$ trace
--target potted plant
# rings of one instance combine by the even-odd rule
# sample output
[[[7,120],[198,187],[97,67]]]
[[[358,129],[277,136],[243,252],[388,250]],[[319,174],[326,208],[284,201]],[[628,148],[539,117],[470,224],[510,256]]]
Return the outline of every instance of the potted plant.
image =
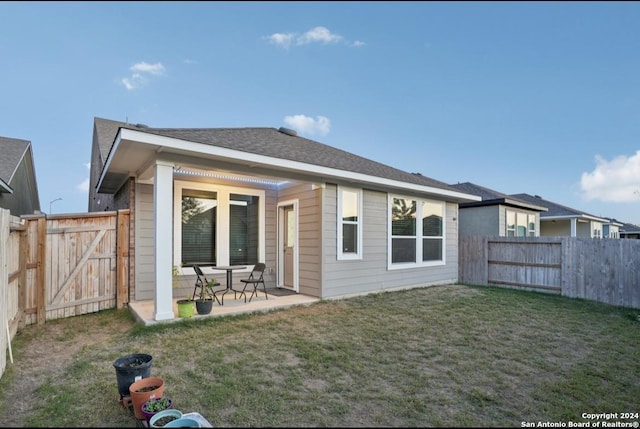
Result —
[[[162,397],[164,392],[164,386],[165,384],[163,379],[159,377],[147,377],[134,382],[129,386],[129,390],[135,417],[139,419],[145,419],[145,416],[142,411],[142,405],[151,398]]]
[[[193,297],[187,296],[186,298],[177,300],[178,316],[182,318],[187,318],[192,317],[195,313],[195,303]],[[177,265],[172,265],[172,284],[174,288],[180,285],[180,281],[179,277],[180,273]]]
[[[163,427],[170,422],[178,419],[182,417],[183,413],[179,410],[171,408],[158,412],[149,419],[149,427],[156,428]]]
[[[221,285],[215,280],[208,280],[206,286],[207,287],[201,287],[198,297],[195,301],[198,314],[202,315],[211,314],[214,298],[213,291],[213,287]]]
[[[147,401],[142,404],[141,409],[144,416],[147,422],[150,422],[150,419],[156,414],[162,411],[169,409],[173,407],[173,401],[170,397],[166,396],[162,396],[158,397],[150,397]]]
[[[113,364],[116,372],[118,388],[121,398],[129,396],[129,389],[130,385],[141,378],[150,377],[151,373],[151,368],[153,359],[151,355],[142,353],[135,353],[119,357]]]

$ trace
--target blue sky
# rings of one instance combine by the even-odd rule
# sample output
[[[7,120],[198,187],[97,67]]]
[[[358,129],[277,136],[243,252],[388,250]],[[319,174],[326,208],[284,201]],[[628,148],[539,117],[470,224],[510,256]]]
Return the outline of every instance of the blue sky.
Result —
[[[399,168],[452,184],[467,181],[505,193],[527,193],[595,215],[640,224],[640,2],[398,2],[0,2],[0,136],[32,141],[42,211],[56,213],[87,212],[89,163],[94,117],[165,127],[286,127],[295,129],[303,136]]]

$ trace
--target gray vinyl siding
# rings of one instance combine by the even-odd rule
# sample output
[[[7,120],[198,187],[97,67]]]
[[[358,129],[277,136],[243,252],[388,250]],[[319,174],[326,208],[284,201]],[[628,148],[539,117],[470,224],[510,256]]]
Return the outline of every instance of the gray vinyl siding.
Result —
[[[28,150],[16,168],[11,181],[7,184],[13,189],[13,193],[0,193],[0,208],[4,208],[10,211],[12,216],[30,215],[41,209],[40,206],[37,183],[34,172],[32,167],[33,163],[30,150]]]
[[[505,216],[499,205],[468,207],[459,210],[459,217],[458,219],[460,236],[480,235],[495,236],[504,235]]]
[[[457,221],[452,220],[458,216],[457,204],[446,203],[445,238],[445,265],[439,266],[391,270],[387,270],[388,234],[388,193],[364,189],[363,194],[363,254],[361,260],[337,260],[337,186],[328,184],[324,192],[323,207],[323,282],[322,299],[359,295],[395,289],[400,289],[440,284],[453,283],[457,282],[458,260],[458,244]]]
[[[153,185],[149,185],[137,183],[136,185],[135,211],[136,215],[135,230],[135,250],[136,258],[135,265],[135,300],[145,300],[154,299],[155,294],[154,291],[155,277],[154,270],[155,262],[154,257],[155,253],[154,248],[155,244],[154,221]]]
[[[279,191],[279,201],[298,200],[298,258],[299,292],[306,295],[321,297],[322,274],[321,265],[321,243],[323,239],[321,228],[321,218],[322,188],[312,189],[310,182],[300,185],[290,187]]]

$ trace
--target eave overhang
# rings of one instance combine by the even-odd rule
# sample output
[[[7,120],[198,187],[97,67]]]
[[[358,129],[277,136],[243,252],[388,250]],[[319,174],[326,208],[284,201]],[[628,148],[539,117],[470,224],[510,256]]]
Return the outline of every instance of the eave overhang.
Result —
[[[289,178],[289,179],[339,183],[359,185],[374,189],[404,193],[426,194],[453,202],[461,203],[479,201],[480,196],[429,186],[411,183],[296,161],[183,140],[125,128],[121,128],[110,151],[96,186],[98,193],[115,193],[130,176],[148,178],[153,177],[153,167],[156,160],[175,160],[178,167],[188,165],[198,168],[218,168],[250,174]]]
[[[0,180],[0,193],[4,193],[13,194],[13,189],[5,182],[1,179]]]

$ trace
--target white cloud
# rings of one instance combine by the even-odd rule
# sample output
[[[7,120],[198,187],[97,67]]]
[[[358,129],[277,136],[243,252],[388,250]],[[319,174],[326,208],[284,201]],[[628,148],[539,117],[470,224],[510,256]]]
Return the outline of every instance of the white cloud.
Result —
[[[580,185],[583,192],[583,197],[588,200],[599,200],[607,202],[637,202],[640,189],[640,149],[633,156],[620,156],[616,157],[609,162],[600,156],[595,156],[596,168],[591,172],[582,174]]]
[[[318,26],[304,33],[304,34],[297,38],[297,44],[300,45],[317,42],[325,44],[336,43],[342,40],[342,36],[330,32],[326,27]]]
[[[302,34],[294,33],[276,33],[265,37],[269,42],[284,48],[287,49],[292,45],[300,46],[314,43],[329,44],[342,42],[346,40],[340,35],[332,32],[324,26],[318,26],[309,30]],[[365,45],[365,43],[361,41],[356,41],[351,43],[345,42],[354,47],[361,47]]]
[[[154,75],[163,75],[165,72],[165,67],[160,63],[153,64],[149,64],[145,62],[141,62],[133,65],[130,69],[131,71],[136,72],[148,73]]]
[[[317,116],[316,119],[303,115],[295,115],[293,116],[285,116],[284,121],[287,125],[301,134],[314,135],[319,135],[323,136],[329,133],[330,129],[330,120],[323,116]]]
[[[151,64],[144,62],[133,64],[129,69],[134,73],[129,77],[121,78],[122,83],[128,91],[137,89],[145,85],[149,82],[148,76],[161,76],[165,74],[166,69],[161,63]]]
[[[280,46],[285,48],[289,48],[295,36],[293,33],[286,33],[288,34],[280,33],[276,33],[266,38],[272,43]]]
[[[89,190],[90,179],[88,176],[86,179],[76,186],[76,189],[83,192],[88,192]],[[87,171],[90,171],[90,163],[84,163],[85,168],[86,166]]]

